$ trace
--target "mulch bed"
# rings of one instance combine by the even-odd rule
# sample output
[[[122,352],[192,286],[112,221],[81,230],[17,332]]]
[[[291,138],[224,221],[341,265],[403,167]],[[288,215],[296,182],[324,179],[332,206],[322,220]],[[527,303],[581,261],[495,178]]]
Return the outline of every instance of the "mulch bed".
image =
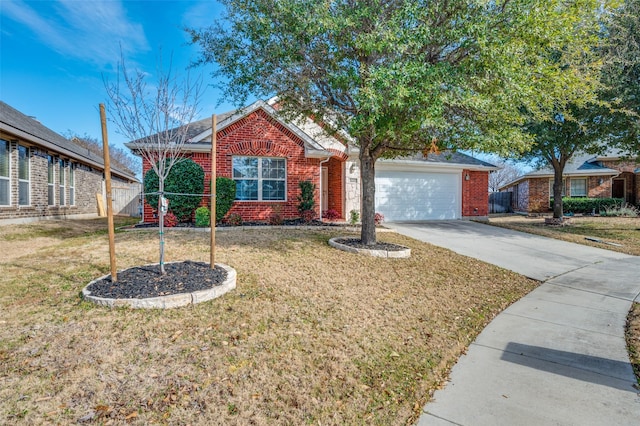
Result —
[[[338,243],[346,245],[350,247],[361,249],[376,250],[395,251],[399,251],[406,250],[407,247],[391,243],[377,242],[373,245],[366,245],[362,243],[361,239],[357,238],[339,238],[334,240]]]
[[[221,284],[227,279],[227,271],[219,267],[211,269],[208,263],[200,262],[185,261],[165,264],[166,275],[161,275],[159,265],[151,265],[131,268],[118,273],[118,281],[114,283],[110,275],[89,285],[87,289],[91,292],[92,296],[116,299],[141,299],[183,293],[190,293],[196,291],[208,289]]]

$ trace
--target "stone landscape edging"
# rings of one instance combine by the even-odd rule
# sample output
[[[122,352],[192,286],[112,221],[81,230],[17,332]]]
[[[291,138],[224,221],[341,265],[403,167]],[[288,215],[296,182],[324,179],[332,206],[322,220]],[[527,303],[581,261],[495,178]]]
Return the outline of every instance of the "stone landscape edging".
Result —
[[[82,291],[83,299],[102,306],[115,307],[128,307],[136,309],[166,309],[180,307],[200,303],[217,298],[230,291],[236,288],[237,273],[235,269],[225,264],[216,263],[215,266],[223,268],[227,273],[227,278],[220,284],[208,289],[195,291],[190,293],[183,293],[139,299],[135,298],[124,299],[106,298],[91,295],[88,287],[95,282],[106,279],[109,275],[98,278],[89,283]],[[144,266],[154,266],[159,264],[152,264]],[[181,263],[179,262],[168,262],[171,263]]]
[[[411,249],[407,247],[402,250],[390,250],[368,249],[352,247],[348,245],[340,243],[336,241],[346,237],[337,237],[329,239],[329,245],[337,249],[348,252],[352,253],[368,255],[373,257],[390,258],[409,258],[411,255]]]

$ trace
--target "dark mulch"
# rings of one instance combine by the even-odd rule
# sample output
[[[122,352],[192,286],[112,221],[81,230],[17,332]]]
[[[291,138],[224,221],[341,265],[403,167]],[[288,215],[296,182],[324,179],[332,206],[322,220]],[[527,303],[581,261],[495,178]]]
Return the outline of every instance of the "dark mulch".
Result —
[[[91,284],[88,288],[92,296],[117,299],[139,299],[205,290],[221,284],[227,279],[227,271],[221,268],[210,269],[209,264],[202,262],[185,261],[165,264],[166,275],[161,275],[159,265],[153,265],[131,268],[117,273],[118,281],[114,283],[110,275],[103,279]]]
[[[391,243],[377,242],[373,245],[366,245],[362,243],[361,239],[357,238],[339,238],[334,241],[354,248],[363,249],[376,250],[397,251],[401,251],[407,249],[407,247]]]
[[[325,222],[317,220],[313,220],[309,222],[306,222],[301,219],[286,219],[281,222],[273,223],[265,221],[245,221],[240,225],[236,225],[224,222],[215,224],[217,228],[222,228],[242,226],[247,227],[276,226],[345,226],[349,225],[345,223]],[[153,228],[158,227],[158,222],[150,223],[146,222],[134,225],[135,228]],[[178,223],[175,227],[182,228],[194,228],[195,224],[192,222]]]

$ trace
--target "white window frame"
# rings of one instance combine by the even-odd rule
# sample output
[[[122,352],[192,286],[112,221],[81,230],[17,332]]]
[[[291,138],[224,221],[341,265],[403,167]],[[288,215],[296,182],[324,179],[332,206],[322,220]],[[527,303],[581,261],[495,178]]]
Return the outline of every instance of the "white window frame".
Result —
[[[8,167],[7,168],[7,176],[0,176],[0,180],[4,185],[6,181],[7,191],[7,203],[0,203],[0,206],[11,206],[11,144],[8,140],[0,139],[0,140],[6,144],[6,149],[4,153],[6,157]]]
[[[588,179],[586,178],[571,178],[570,181],[570,196],[573,197],[587,197],[588,195]],[[574,191],[574,182],[584,182],[584,193],[582,194],[576,194]]]
[[[30,173],[31,169],[30,158],[30,151],[29,147],[22,145],[18,145],[18,205],[22,207],[27,207],[31,206],[31,186]],[[23,149],[26,154],[27,178],[22,180],[20,177],[22,169],[21,168],[23,163],[21,163],[21,153]],[[26,203],[21,202],[23,187],[26,182],[27,199]]]
[[[59,179],[59,205],[64,207],[65,203],[65,171],[66,161],[61,158],[58,159]]]
[[[55,157],[49,153],[47,156],[47,166],[48,188],[48,206],[55,206],[56,197],[55,196],[55,181],[56,183],[55,176],[56,178],[55,170],[55,166],[57,162]]]
[[[232,156],[232,178],[234,181],[243,180],[253,180],[257,181],[257,199],[237,199],[234,201],[243,202],[269,202],[278,203],[287,201],[287,162],[286,158],[280,157],[252,156]],[[234,171],[233,163],[235,159],[241,159],[239,158],[250,159],[257,159],[257,178],[238,177],[234,176]],[[284,178],[262,178],[263,166],[263,160],[279,160],[284,162]],[[284,183],[284,193],[282,199],[263,199],[263,181],[280,181]]]
[[[69,191],[69,205],[71,206],[75,206],[76,202],[75,197],[75,163],[70,162],[69,165],[68,171]]]

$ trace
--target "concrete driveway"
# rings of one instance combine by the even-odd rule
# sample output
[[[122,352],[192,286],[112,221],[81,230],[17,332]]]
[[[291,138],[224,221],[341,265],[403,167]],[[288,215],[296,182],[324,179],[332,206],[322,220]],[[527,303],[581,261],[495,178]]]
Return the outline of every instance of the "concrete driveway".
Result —
[[[640,425],[640,396],[627,352],[624,336],[626,317],[632,302],[640,294],[640,258],[600,249],[546,238],[467,221],[450,222],[392,223],[384,225],[403,234],[519,273],[544,282],[541,286],[501,313],[487,326],[453,368],[449,382],[445,388],[436,392],[433,400],[425,406],[418,425]]]

